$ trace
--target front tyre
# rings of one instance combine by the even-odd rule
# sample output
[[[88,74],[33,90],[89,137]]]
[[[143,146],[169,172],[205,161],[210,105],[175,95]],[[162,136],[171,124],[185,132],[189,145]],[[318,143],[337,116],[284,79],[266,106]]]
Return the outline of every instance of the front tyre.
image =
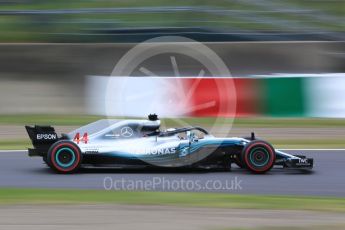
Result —
[[[64,173],[64,174],[76,172],[80,167],[82,160],[82,155],[80,150],[78,146],[74,143],[70,141],[63,140],[55,143],[51,146],[48,152],[47,159],[48,165],[55,171],[59,173]]]
[[[268,143],[264,141],[258,140],[257,141],[253,141],[247,144],[243,150],[242,155],[242,161],[245,167],[255,174],[261,174],[265,173],[270,170],[273,166],[275,162],[276,156],[274,148]]]

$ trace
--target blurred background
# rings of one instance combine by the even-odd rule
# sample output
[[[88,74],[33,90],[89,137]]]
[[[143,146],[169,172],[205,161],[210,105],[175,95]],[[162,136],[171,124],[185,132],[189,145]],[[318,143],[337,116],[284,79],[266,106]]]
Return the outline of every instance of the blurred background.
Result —
[[[151,37],[161,34],[177,34],[192,37],[196,40],[203,41],[271,41],[306,40],[333,41],[343,40],[345,7],[343,0],[220,0],[216,1],[204,0],[174,0],[170,1],[156,0],[120,0],[116,1],[108,0],[62,0],[58,1],[48,0],[0,0],[1,11],[0,15],[1,31],[0,39],[4,42],[139,42]]]
[[[315,157],[316,166],[313,173],[279,172],[275,175],[255,176],[236,171],[232,175],[244,180],[244,191],[263,191],[266,195],[278,190],[290,196],[239,195],[218,193],[151,193],[87,190],[83,188],[103,189],[101,177],[112,175],[114,179],[129,178],[135,181],[158,176],[191,180],[218,179],[232,179],[228,172],[212,173],[185,173],[101,171],[64,176],[52,174],[42,164],[41,159],[27,159],[26,152],[8,151],[29,148],[31,144],[23,125],[53,125],[58,133],[67,133],[83,125],[105,117],[100,105],[104,102],[104,77],[109,77],[118,61],[132,48],[148,39],[164,36],[181,36],[203,43],[221,58],[235,79],[236,98],[216,94],[219,103],[236,103],[237,110],[219,122],[217,108],[189,114],[178,119],[162,118],[163,126],[176,127],[182,124],[202,126],[217,136],[249,136],[253,130],[257,137],[271,142],[276,148],[303,149],[345,149],[345,0],[91,0],[0,0],[0,148],[1,152],[0,195],[0,225],[7,229],[62,229],[94,229],[96,225],[103,229],[119,226],[125,229],[155,229],[176,229],[177,224],[180,229],[234,229],[229,226],[250,229],[344,229],[345,198],[307,197],[311,194],[330,196],[344,194],[344,179],[343,175],[344,151],[309,151],[307,156]],[[190,58],[175,54],[153,56],[145,62],[145,67],[159,76],[175,76],[177,65],[181,76],[199,76],[201,64]],[[194,92],[195,98],[207,101],[203,95],[214,95],[215,81],[205,80]],[[148,85],[141,90],[136,87],[138,94],[151,90],[157,93],[164,91],[164,87],[158,88],[147,78],[140,83]],[[84,190],[62,190],[63,184]],[[137,69],[133,76],[151,75]],[[21,188],[49,186],[49,190]],[[138,100],[143,109],[148,101]],[[171,109],[167,103],[162,103],[164,109]],[[158,205],[175,205],[163,208]],[[17,189],[5,189],[14,185]],[[292,195],[304,194],[300,198]],[[267,226],[286,226],[276,228]]]
[[[251,105],[241,109],[237,116],[242,119],[249,117],[251,121],[238,122],[252,128],[254,123],[264,128],[272,126],[276,122],[265,118],[309,119],[309,126],[328,127],[327,132],[330,139],[329,145],[336,146],[342,145],[345,134],[341,129],[345,123],[342,119],[345,115],[344,95],[345,49],[345,4],[343,0],[223,0],[216,1],[204,0],[174,0],[170,1],[154,0],[117,0],[59,0],[0,0],[0,122],[2,126],[0,137],[4,146],[11,146],[15,138],[24,139],[25,135],[19,127],[24,123],[37,123],[41,122],[64,125],[77,125],[97,119],[104,114],[90,109],[88,89],[89,83],[87,76],[92,75],[109,76],[116,64],[125,53],[139,43],[151,38],[162,36],[183,36],[203,43],[213,50],[225,63],[234,77],[252,79],[238,83],[238,104]],[[172,75],[171,63],[158,56],[150,61],[156,75],[163,76]],[[182,58],[177,60],[182,76],[197,76],[200,67],[188,59]],[[299,120],[289,126],[300,128],[307,123]],[[276,135],[263,132],[269,138]],[[14,131],[13,125],[18,125],[18,131]],[[286,121],[279,126],[288,127]],[[309,133],[315,134],[313,128]],[[332,126],[336,130],[328,130]],[[291,135],[297,131],[292,129]]]

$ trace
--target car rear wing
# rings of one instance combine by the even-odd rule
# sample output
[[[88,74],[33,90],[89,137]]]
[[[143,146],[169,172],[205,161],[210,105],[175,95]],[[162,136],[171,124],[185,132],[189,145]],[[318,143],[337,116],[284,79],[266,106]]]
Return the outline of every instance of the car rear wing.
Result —
[[[46,155],[51,145],[58,141],[60,139],[56,133],[54,128],[50,126],[41,126],[35,125],[37,126],[25,126],[27,132],[29,136],[34,147],[34,149],[29,149],[29,155],[32,156],[42,156]]]

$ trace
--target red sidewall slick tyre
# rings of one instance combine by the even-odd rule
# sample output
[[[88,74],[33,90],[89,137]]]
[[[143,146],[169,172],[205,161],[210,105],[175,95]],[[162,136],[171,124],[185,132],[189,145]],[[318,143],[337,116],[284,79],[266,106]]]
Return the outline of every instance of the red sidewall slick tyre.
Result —
[[[48,154],[47,158],[48,164],[51,168],[60,173],[71,173],[76,172],[79,168],[81,164],[82,160],[82,155],[80,150],[78,146],[72,142],[70,141],[58,141],[51,146],[48,152]]]
[[[247,168],[252,172],[257,174],[261,174],[266,172],[270,170],[274,165],[276,157],[275,151],[273,147],[268,143],[264,141],[252,141],[243,149],[242,156],[242,161],[246,168]]]

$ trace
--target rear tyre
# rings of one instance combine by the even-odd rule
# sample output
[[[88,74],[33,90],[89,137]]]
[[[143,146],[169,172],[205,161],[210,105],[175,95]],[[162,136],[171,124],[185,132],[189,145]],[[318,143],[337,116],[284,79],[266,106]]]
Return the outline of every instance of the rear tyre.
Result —
[[[253,141],[247,144],[243,150],[242,155],[242,161],[244,166],[252,172],[256,174],[261,174],[265,173],[270,170],[273,166],[275,162],[276,156],[274,148],[268,143],[264,141],[258,140],[257,141]]]
[[[55,143],[51,146],[48,152],[47,158],[47,162],[50,167],[55,171],[59,173],[67,174],[68,173],[73,173],[77,171],[80,167],[82,160],[82,155],[80,150],[78,146],[74,143],[70,141],[68,141],[63,140]]]

